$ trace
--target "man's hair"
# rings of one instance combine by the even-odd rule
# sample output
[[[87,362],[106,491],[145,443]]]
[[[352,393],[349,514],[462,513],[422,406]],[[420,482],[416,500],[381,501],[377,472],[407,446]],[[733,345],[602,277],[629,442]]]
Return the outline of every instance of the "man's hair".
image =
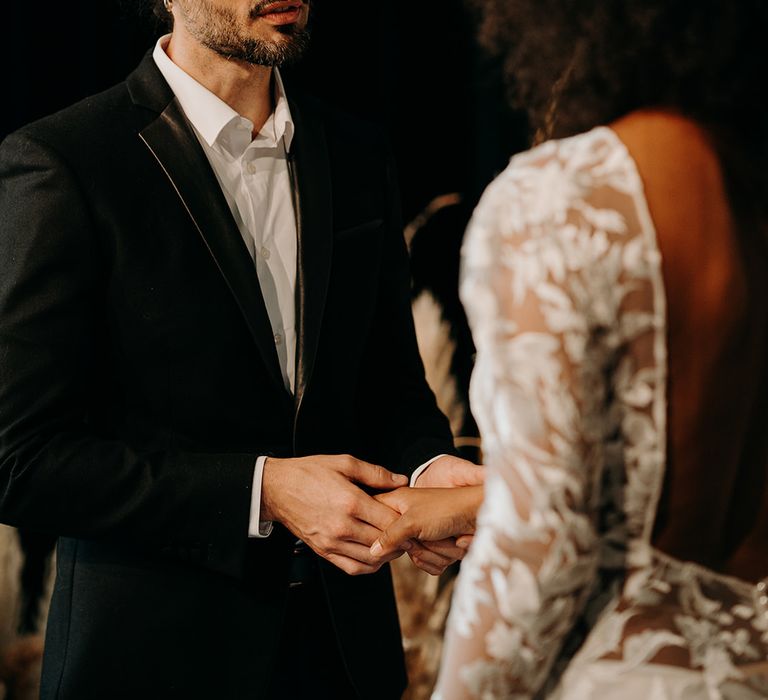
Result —
[[[715,130],[724,129],[741,139],[767,141],[768,133],[760,117],[767,91],[768,53],[765,49],[765,37],[768,32],[768,3],[763,0],[524,0],[470,0],[481,13],[480,42],[503,56],[514,102],[528,111],[533,125],[547,138],[571,135],[614,120],[638,108],[666,108],[678,111]]]

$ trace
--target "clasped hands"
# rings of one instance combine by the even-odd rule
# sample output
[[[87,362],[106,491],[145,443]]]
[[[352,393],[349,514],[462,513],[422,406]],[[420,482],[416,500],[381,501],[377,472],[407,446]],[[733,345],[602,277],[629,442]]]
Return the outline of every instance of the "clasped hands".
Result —
[[[350,575],[372,573],[407,551],[415,565],[436,576],[465,555],[474,527],[475,514],[482,497],[483,468],[456,457],[444,456],[434,461],[419,477],[414,488],[408,488],[406,477],[347,455],[283,459],[267,458],[263,474],[261,519],[280,522],[318,554]],[[377,496],[367,495],[362,486],[381,491]]]

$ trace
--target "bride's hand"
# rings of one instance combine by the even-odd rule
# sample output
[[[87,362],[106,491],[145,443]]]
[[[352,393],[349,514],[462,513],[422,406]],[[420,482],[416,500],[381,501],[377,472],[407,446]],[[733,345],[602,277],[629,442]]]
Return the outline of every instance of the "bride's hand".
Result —
[[[458,547],[451,538],[458,537],[467,544],[467,536],[474,532],[477,511],[482,500],[482,486],[455,488],[402,488],[376,496],[377,500],[400,513],[401,517],[391,524],[371,547],[371,555],[378,557],[393,553],[399,549],[408,551],[415,563],[430,573],[437,574],[446,567],[430,561],[430,554],[442,549],[445,557],[455,560],[463,557],[467,547]],[[430,552],[424,552],[419,545],[419,541],[429,542]]]

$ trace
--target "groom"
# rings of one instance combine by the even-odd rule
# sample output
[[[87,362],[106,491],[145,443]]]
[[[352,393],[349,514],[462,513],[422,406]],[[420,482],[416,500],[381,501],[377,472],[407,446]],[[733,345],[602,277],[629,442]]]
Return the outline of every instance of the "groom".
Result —
[[[175,26],[125,83],[12,134],[0,148],[0,521],[59,535],[57,573],[47,635],[42,697],[68,699],[209,698],[399,698],[406,682],[390,573],[368,548],[397,514],[368,495],[413,481],[419,486],[450,486],[477,481],[475,468],[451,456],[451,435],[424,380],[410,313],[407,265],[387,148],[372,130],[286,90],[273,66],[298,57],[307,41],[308,4],[299,0],[165,0]],[[421,567],[436,573],[461,552],[445,542],[410,550]]]

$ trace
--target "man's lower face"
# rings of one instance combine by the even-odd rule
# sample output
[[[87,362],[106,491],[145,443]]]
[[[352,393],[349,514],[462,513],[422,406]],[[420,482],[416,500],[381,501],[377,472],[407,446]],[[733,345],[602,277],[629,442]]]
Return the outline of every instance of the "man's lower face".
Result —
[[[298,0],[263,0],[255,4],[238,2],[234,0],[186,0],[180,3],[184,12],[183,21],[189,33],[203,45],[224,57],[257,65],[278,66],[298,60],[307,48],[309,37],[308,26],[309,3]]]

